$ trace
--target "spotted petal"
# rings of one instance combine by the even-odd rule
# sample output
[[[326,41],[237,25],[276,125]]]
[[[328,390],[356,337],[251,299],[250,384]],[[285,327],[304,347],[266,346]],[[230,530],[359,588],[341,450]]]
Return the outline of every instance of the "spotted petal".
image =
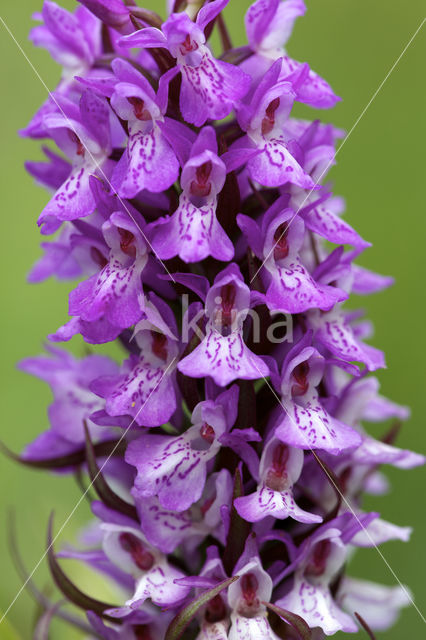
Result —
[[[365,344],[356,338],[350,325],[346,322],[343,315],[336,316],[332,315],[329,319],[324,318],[321,325],[316,334],[316,338],[325,346],[337,357],[347,361],[356,361],[364,363],[368,370],[373,371],[379,368],[385,367],[385,361],[383,352],[369,345]]]
[[[305,172],[290,152],[283,137],[276,137],[267,140],[265,139],[258,145],[259,153],[250,159],[247,165],[251,178],[256,181],[265,186],[274,187],[280,186],[288,182],[309,190],[314,187],[314,183],[310,177]]]
[[[348,296],[338,288],[320,284],[315,281],[296,256],[280,263],[271,268],[271,280],[266,295],[266,301],[270,310],[276,310],[288,313],[300,313],[312,308],[318,308],[326,310],[330,309],[339,301]]]
[[[170,373],[170,365],[157,363],[153,363],[147,355],[141,354],[140,359],[133,354],[126,363],[124,373],[119,376],[108,377],[104,376],[92,383],[93,391],[106,399],[105,407],[108,414],[112,416],[130,415],[138,425],[149,427],[157,426],[168,422],[175,410],[177,405],[175,388]]]
[[[140,259],[136,260],[129,266],[124,266],[118,258],[112,258],[99,274],[96,274],[89,279],[79,284],[77,288],[70,293],[69,304],[70,315],[79,316],[83,321],[92,322],[98,320],[104,315],[111,324],[124,329],[133,325],[141,319],[142,311],[139,300],[142,293],[141,274],[148,259],[143,255]]]
[[[300,522],[307,523],[317,523],[322,521],[322,517],[305,511],[298,506],[295,501],[291,491],[275,491],[263,485],[256,492],[249,495],[237,498],[234,503],[239,515],[246,520],[250,522],[256,522],[268,516],[271,516],[278,519],[286,519],[288,516]]]
[[[86,165],[74,167],[70,175],[67,179],[57,191],[51,200],[42,212],[38,220],[39,227],[52,217],[61,221],[68,220],[72,220],[90,215],[94,211],[96,204],[94,197],[90,188],[89,179],[92,174],[96,173],[97,165],[86,164]]]
[[[271,627],[266,614],[264,614],[249,618],[238,615],[231,616],[232,624],[228,637],[228,640],[279,640],[279,638],[273,631]]]
[[[301,616],[311,628],[320,627],[326,635],[331,635],[339,631],[354,632],[359,629],[353,619],[339,608],[334,601],[327,585],[319,584],[315,585],[304,579],[295,580],[294,588],[285,596],[276,602],[277,605],[294,613]]]
[[[229,114],[233,107],[247,92],[251,82],[250,77],[237,67],[227,63],[214,59],[208,49],[204,47],[202,58],[197,66],[182,65],[182,86],[180,96],[180,106],[184,120],[196,126],[202,126],[208,119],[221,120]]]
[[[193,448],[192,441],[198,437],[200,432],[200,426],[194,426],[186,431],[184,435],[177,437],[159,436],[147,434],[130,443],[126,453],[126,461],[138,468],[138,474],[135,482],[134,493],[141,499],[157,495],[162,506],[169,510],[184,511],[201,498],[206,479],[206,463],[216,454],[219,445],[215,443],[203,450]]]
[[[283,442],[302,449],[322,449],[336,455],[347,449],[353,448],[361,444],[361,437],[356,431],[329,415],[321,405],[317,397],[314,397],[303,406],[290,402],[285,405],[285,410],[275,434]]]
[[[147,132],[135,125],[131,129],[127,148],[116,167],[112,177],[112,183],[122,198],[134,198],[143,188],[155,193],[167,190],[177,179],[179,171],[179,163],[174,152],[159,128],[154,124],[151,130]]]
[[[210,256],[222,261],[228,261],[233,258],[234,250],[232,243],[220,225],[216,217],[216,200],[198,207],[193,204],[187,195],[182,194],[178,208],[170,218],[165,220],[157,227],[152,242],[153,249],[161,259],[169,259],[177,255],[187,263],[198,262]]]
[[[365,248],[370,244],[362,239],[360,235],[345,221],[338,215],[341,211],[342,207],[340,206],[341,202],[340,198],[330,198],[327,200],[310,209],[306,212],[301,211],[306,227],[323,237],[329,241],[338,244],[348,244],[358,248]]]
[[[179,362],[178,369],[187,376],[197,378],[211,376],[216,383],[222,387],[237,379],[258,379],[269,375],[269,369],[262,359],[249,350],[243,341],[241,332],[237,331],[228,336],[223,336],[215,330],[210,330],[202,342],[194,351]]]

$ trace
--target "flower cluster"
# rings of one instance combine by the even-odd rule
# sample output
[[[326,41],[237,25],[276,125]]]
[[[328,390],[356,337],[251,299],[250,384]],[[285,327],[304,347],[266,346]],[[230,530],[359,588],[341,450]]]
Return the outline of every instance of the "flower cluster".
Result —
[[[50,427],[23,451],[21,462],[66,473],[87,472],[99,497],[91,503],[95,520],[82,536],[85,549],[68,548],[59,555],[82,560],[117,587],[114,605],[82,592],[64,574],[51,547],[48,556],[57,585],[74,604],[85,610],[93,638],[118,639],[270,640],[357,631],[355,611],[366,629],[386,629],[410,599],[403,586],[387,587],[347,577],[344,566],[355,548],[375,546],[392,539],[407,540],[411,531],[362,510],[362,493],[382,494],[387,484],[378,467],[386,463],[404,469],[424,463],[423,456],[393,446],[394,427],[382,441],[369,436],[363,423],[406,419],[408,411],[381,396],[373,372],[385,366],[383,353],[365,342],[372,330],[359,312],[343,308],[351,293],[370,294],[390,286],[392,279],[369,272],[354,262],[369,245],[341,216],[345,205],[325,181],[341,131],[331,125],[292,118],[294,102],[327,109],[339,100],[328,83],[307,65],[289,57],[284,48],[296,18],[306,12],[303,0],[256,0],[245,14],[248,45],[233,49],[222,12],[230,0],[169,0],[167,19],[125,0],[84,0],[73,14],[46,0],[30,39],[47,50],[63,68],[62,81],[21,134],[54,142],[62,154],[44,146],[47,162],[27,162],[27,170],[52,196],[37,220],[44,236],[43,255],[30,272],[31,283],[52,277],[79,282],[69,294],[69,320],[50,335],[47,355],[26,359],[20,367],[50,384],[54,399],[48,411]],[[117,341],[125,355],[121,363],[95,353],[78,360],[59,345],[79,333],[90,346]],[[216,29],[224,51],[216,57],[208,41]]]

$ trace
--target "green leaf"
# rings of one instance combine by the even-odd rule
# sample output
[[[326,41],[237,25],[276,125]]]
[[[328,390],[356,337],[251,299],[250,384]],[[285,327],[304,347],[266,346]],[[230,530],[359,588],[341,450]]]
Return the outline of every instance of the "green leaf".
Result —
[[[164,640],[177,640],[181,638],[186,628],[195,616],[199,609],[205,605],[222,591],[228,587],[239,578],[239,576],[235,576],[225,580],[214,587],[203,593],[179,612],[171,622],[166,632]]]
[[[275,605],[267,602],[262,602],[267,608],[275,613],[295,630],[301,640],[311,640],[312,634],[311,630],[303,618],[293,613]]]

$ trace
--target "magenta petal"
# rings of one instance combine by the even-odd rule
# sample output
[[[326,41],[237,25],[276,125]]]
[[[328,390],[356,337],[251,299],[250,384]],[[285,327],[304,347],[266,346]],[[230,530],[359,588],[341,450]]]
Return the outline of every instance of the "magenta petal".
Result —
[[[281,265],[275,267],[271,274],[271,280],[266,293],[266,301],[270,310],[278,310],[289,313],[300,313],[312,308],[319,308],[325,310],[332,308],[336,303],[347,297],[345,293],[335,287],[317,284],[297,258],[293,260],[283,261]]]
[[[39,225],[43,224],[46,219],[53,217],[61,221],[68,220],[72,220],[90,215],[94,211],[96,204],[89,183],[90,175],[95,172],[96,167],[88,167],[80,166],[73,169],[69,177],[57,191],[49,203],[44,209],[39,218],[38,223]]]
[[[301,449],[322,449],[328,451],[336,456],[343,451],[357,447],[361,442],[361,438],[357,431],[331,417],[323,408],[317,400],[302,407],[295,404],[287,406],[283,416],[276,429],[276,437],[288,444]]]
[[[275,491],[263,486],[254,493],[246,496],[235,499],[235,506],[240,516],[250,522],[257,522],[268,516],[271,516],[278,519],[283,519],[290,517],[297,521],[305,523],[317,523],[322,521],[322,517],[314,514],[311,514],[303,510],[296,504],[290,491],[282,492]]]
[[[260,147],[260,153],[251,158],[248,163],[249,172],[253,180],[255,180],[265,186],[274,187],[282,185],[288,182],[306,189],[312,189],[316,185],[313,181],[305,172],[289,151],[284,140],[277,138],[278,139],[265,140]]]
[[[130,415],[138,425],[149,427],[157,426],[165,423],[170,419],[176,408],[176,395],[173,382],[169,375],[163,367],[153,366],[142,357],[139,361],[133,358],[134,365],[127,374],[112,378],[101,378],[92,384],[92,389],[99,395],[106,398],[106,410],[109,415],[114,416]]]
[[[235,334],[225,337],[212,330],[200,345],[189,355],[178,363],[178,369],[186,375],[196,378],[211,376],[216,383],[222,387],[239,378],[255,380],[269,375],[269,369],[262,359],[254,354],[244,345],[241,335]]]
[[[136,466],[139,471],[135,484],[134,492],[141,498],[157,495],[161,504],[164,508],[181,512],[187,509],[200,498],[204,487],[206,476],[206,465],[205,461],[212,457],[212,452],[193,450],[187,438],[183,437],[152,436],[148,435],[140,438],[129,445],[126,455],[127,462]]]
[[[234,104],[246,94],[251,82],[250,77],[237,67],[221,61],[215,60],[206,49],[204,54],[198,66],[194,67],[188,65],[182,66],[182,85],[180,97],[180,106],[184,119],[188,122],[197,126],[203,125],[207,119],[221,119],[226,117],[232,109]]]
[[[112,177],[112,183],[122,198],[132,198],[144,189],[157,193],[168,189],[177,180],[179,169],[179,163],[174,152],[158,128],[155,124],[150,132],[136,131],[130,135],[127,149],[124,153]]]
[[[199,207],[194,206],[187,197],[183,194],[178,208],[169,220],[159,225],[153,236],[152,245],[158,256],[163,259],[169,259],[177,255],[183,260],[188,263],[201,261],[210,255],[218,260],[225,261],[232,260],[234,253],[234,247],[217,220],[215,211],[216,203]]]

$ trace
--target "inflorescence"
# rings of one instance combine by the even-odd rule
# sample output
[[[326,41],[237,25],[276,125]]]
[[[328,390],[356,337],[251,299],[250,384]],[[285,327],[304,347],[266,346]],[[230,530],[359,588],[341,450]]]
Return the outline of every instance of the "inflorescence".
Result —
[[[303,0],[256,0],[244,15],[248,44],[233,49],[222,12],[230,0],[168,2],[168,19],[123,0],[84,0],[73,14],[47,0],[30,37],[63,67],[61,82],[21,134],[54,142],[63,154],[43,146],[47,162],[27,162],[27,171],[53,194],[38,220],[42,235],[55,237],[42,243],[44,254],[29,274],[31,283],[51,277],[81,281],[69,294],[69,321],[49,336],[48,355],[26,359],[20,367],[50,384],[55,399],[49,408],[50,427],[25,448],[20,461],[55,472],[89,474],[94,520],[82,536],[83,549],[66,547],[59,555],[83,561],[116,587],[116,602],[107,603],[73,585],[60,566],[49,537],[49,562],[56,583],[72,603],[85,611],[93,638],[154,640],[190,638],[201,640],[249,640],[320,637],[342,631],[387,629],[411,597],[403,586],[387,587],[346,576],[345,565],[356,547],[372,547],[391,539],[407,540],[411,531],[362,510],[362,493],[382,494],[387,484],[378,467],[386,463],[405,469],[424,463],[423,456],[394,447],[395,424],[383,441],[369,435],[362,423],[405,419],[409,412],[380,395],[374,371],[385,366],[383,353],[365,342],[372,329],[360,312],[343,308],[350,294],[372,294],[393,283],[355,263],[368,244],[341,216],[345,205],[325,180],[343,132],[331,125],[291,117],[294,102],[329,109],[339,100],[328,83],[307,65],[289,57],[284,48],[297,18],[306,12]],[[79,334],[90,346],[117,341],[125,355],[122,363],[92,353],[79,360],[58,345]],[[209,43],[213,32],[223,51],[216,57]]]

